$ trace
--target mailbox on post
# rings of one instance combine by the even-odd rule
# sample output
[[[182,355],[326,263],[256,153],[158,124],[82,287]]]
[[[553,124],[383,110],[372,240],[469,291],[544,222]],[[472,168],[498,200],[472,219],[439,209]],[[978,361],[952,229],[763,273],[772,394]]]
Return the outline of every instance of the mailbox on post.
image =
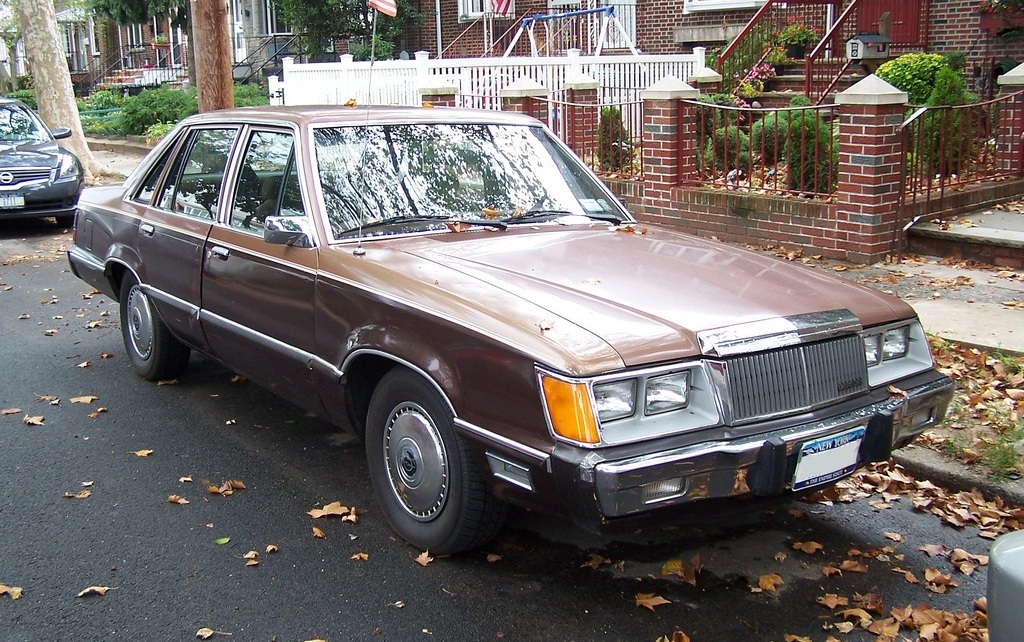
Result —
[[[889,46],[891,41],[888,37],[877,34],[859,34],[852,37],[846,41],[846,57],[853,61],[875,60],[879,59],[883,60],[889,58]]]

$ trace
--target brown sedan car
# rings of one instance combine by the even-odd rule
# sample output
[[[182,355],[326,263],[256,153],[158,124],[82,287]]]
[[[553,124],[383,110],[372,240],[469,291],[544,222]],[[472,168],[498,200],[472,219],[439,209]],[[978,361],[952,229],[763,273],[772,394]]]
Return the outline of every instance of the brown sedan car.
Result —
[[[200,350],[298,405],[361,434],[381,510],[402,538],[441,554],[483,545],[500,528],[508,502],[598,525],[759,505],[751,498],[783,498],[833,483],[866,462],[881,460],[942,418],[952,393],[951,381],[935,372],[923,330],[910,307],[894,298],[796,266],[670,230],[636,224],[608,190],[540,123],[522,115],[437,108],[307,108],[234,109],[188,118],[167,137],[120,187],[91,188],[81,197],[69,260],[76,275],[119,300],[125,346],[139,375],[154,381],[183,373],[191,350]]]

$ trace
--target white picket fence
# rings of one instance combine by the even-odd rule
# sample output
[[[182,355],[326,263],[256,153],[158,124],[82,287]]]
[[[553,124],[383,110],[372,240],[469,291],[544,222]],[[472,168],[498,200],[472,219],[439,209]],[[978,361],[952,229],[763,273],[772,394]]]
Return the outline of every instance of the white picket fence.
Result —
[[[582,56],[578,50],[570,50],[563,57],[522,57],[455,59],[430,59],[428,52],[416,52],[414,60],[387,60],[371,63],[353,61],[350,55],[344,55],[339,62],[298,64],[291,58],[285,58],[281,78],[270,76],[269,83],[271,104],[296,105],[323,104],[343,104],[352,99],[361,104],[421,105],[419,87],[443,85],[456,86],[459,106],[500,110],[499,90],[521,77],[527,77],[548,88],[551,100],[561,100],[567,80],[586,74],[600,84],[600,99],[603,104],[618,104],[638,99],[638,93],[669,74],[684,80],[705,66],[705,49],[697,46],[692,54],[657,54]]]

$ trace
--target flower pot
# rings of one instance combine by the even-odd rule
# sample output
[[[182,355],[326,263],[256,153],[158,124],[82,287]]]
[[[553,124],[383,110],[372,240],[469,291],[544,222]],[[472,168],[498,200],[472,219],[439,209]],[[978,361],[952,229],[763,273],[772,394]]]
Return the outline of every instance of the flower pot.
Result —
[[[805,56],[805,45],[799,44],[786,44],[785,47],[787,57],[793,59],[803,59]]]

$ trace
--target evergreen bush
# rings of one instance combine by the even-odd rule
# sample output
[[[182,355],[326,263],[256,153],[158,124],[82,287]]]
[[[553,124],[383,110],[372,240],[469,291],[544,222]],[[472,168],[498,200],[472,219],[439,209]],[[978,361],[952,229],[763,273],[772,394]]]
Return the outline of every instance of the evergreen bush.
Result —
[[[175,123],[188,116],[198,112],[198,103],[194,93],[187,93],[177,89],[159,88],[142,91],[139,95],[127,98],[122,106],[121,117],[123,130],[126,134],[141,135],[152,125],[159,123]]]
[[[619,106],[606,106],[601,109],[597,135],[598,158],[601,170],[616,172],[626,169],[632,162],[632,147],[626,126],[623,122]]]
[[[698,160],[701,171],[710,171],[712,167],[718,172],[722,172],[734,169],[745,169],[749,167],[750,161],[750,137],[736,124],[716,130],[713,137],[707,139],[702,153]]]

